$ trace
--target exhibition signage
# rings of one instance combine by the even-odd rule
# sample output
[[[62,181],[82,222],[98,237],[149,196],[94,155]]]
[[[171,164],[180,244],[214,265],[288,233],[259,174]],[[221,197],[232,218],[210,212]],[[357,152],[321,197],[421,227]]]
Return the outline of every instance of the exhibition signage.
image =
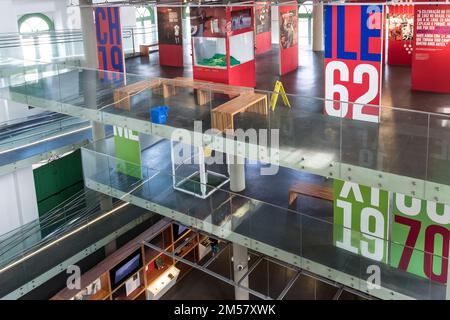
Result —
[[[334,222],[333,243],[337,247],[376,261],[387,262],[389,214],[389,193],[383,190],[354,183],[335,179],[333,184],[334,192],[334,211],[333,209]]]
[[[450,206],[436,202],[418,199],[398,193],[394,193],[393,200],[393,211],[394,219],[392,227],[391,265],[400,269],[404,270],[440,283],[445,283],[447,279],[448,265],[448,258],[450,235]]]
[[[159,59],[160,65],[180,67],[183,67],[183,47],[182,24],[182,7],[159,7],[158,5],[157,10],[158,31],[159,53]]]
[[[388,16],[387,22],[388,34],[388,52],[387,61],[389,65],[411,65],[412,59],[414,27],[414,5],[392,5],[388,6]]]
[[[450,93],[450,5],[445,4],[441,5],[415,5],[414,32],[414,49],[412,65],[412,90],[418,90],[445,93]]]
[[[114,76],[107,77],[114,80],[121,81],[123,77],[119,74],[124,72],[124,57],[122,43],[122,36],[120,20],[120,12],[118,7],[96,7],[94,11],[96,31],[97,47],[99,70],[106,70],[120,73],[118,73],[106,73]]]
[[[325,5],[325,99],[325,114],[338,117],[374,122],[379,122],[379,108],[381,93],[381,72],[383,45],[382,40],[383,18],[383,5],[354,5],[350,6],[336,5]]]
[[[254,15],[255,17],[255,41],[256,53],[257,55],[262,54],[271,50],[272,46],[271,31],[271,9],[270,2],[256,2]]]
[[[118,171],[132,177],[136,178],[141,179],[141,149],[139,137],[139,133],[130,129],[114,126],[113,129],[115,139],[115,143],[116,167]]]
[[[279,74],[283,75],[297,69],[298,67],[298,8],[297,3],[291,5],[287,4],[278,7],[279,15],[279,48],[280,52],[279,57]]]

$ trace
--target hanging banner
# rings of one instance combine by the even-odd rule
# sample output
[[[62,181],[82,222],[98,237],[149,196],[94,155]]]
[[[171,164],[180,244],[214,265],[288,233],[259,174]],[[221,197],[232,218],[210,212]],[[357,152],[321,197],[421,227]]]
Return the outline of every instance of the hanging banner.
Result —
[[[450,206],[430,201],[418,199],[398,193],[394,193],[394,200],[393,211],[394,219],[392,227],[391,262],[392,266],[441,283],[447,282],[448,262],[448,258],[450,235]]]
[[[94,11],[97,45],[99,70],[113,71],[121,73],[125,72],[125,66],[122,42],[122,35],[120,19],[120,7],[96,7]],[[104,73],[103,76],[108,75],[108,79],[122,81],[124,77],[120,74],[112,73]]]
[[[325,99],[325,114],[338,117],[374,122],[379,122],[379,108],[367,104],[379,105],[381,94],[381,73],[383,45],[382,37],[383,21],[383,5],[354,5],[350,6],[336,5],[325,5]]]
[[[256,55],[262,54],[271,51],[272,47],[271,30],[271,9],[270,2],[263,3],[257,2],[255,5],[255,37]]]
[[[139,133],[135,131],[125,128],[114,126],[113,129],[114,134],[115,146],[116,165],[117,171],[125,174],[129,176],[141,179],[142,174],[141,163],[141,148],[140,144]]]
[[[415,5],[414,32],[414,49],[412,65],[412,89],[417,90],[444,93],[450,93],[450,5],[445,4],[441,5]]]
[[[389,65],[402,65],[409,66],[412,62],[413,41],[414,31],[414,5],[392,5],[388,6],[388,16],[387,22],[388,34],[388,44],[387,61]]]
[[[279,74],[282,75],[286,74],[298,68],[298,8],[297,4],[290,5],[286,4],[281,5],[283,6],[279,6],[279,48],[280,52],[279,57]]]
[[[183,48],[182,25],[182,7],[157,7],[158,34],[159,48],[159,59],[160,65],[168,66],[183,67]]]
[[[352,182],[337,180],[335,179],[333,184],[334,192],[334,198],[333,221],[334,228],[333,233],[333,241],[334,245],[340,248],[373,260],[381,262],[387,262],[389,214],[389,192],[371,187],[356,184]]]

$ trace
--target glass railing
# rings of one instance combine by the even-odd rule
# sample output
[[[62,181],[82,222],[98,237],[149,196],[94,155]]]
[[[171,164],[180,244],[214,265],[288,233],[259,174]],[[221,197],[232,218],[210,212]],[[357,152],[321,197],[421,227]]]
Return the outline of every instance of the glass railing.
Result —
[[[0,153],[4,153],[48,141],[62,136],[81,131],[90,127],[90,123],[84,119],[82,119],[71,117],[59,117],[55,115],[52,115],[44,119],[41,119],[39,122],[28,125],[25,122],[21,127],[16,126],[12,127],[8,125],[3,126],[0,122]]]
[[[441,279],[447,272],[447,258],[436,253],[417,249],[378,236],[370,231],[365,233],[344,227],[327,219],[231,192],[224,187],[218,187],[212,184],[202,184],[191,176],[189,170],[185,172],[177,171],[177,176],[173,176],[172,171],[156,166],[152,167],[137,165],[114,157],[115,148],[112,140],[103,140],[82,149],[84,179],[87,187],[153,211],[184,224],[249,248],[358,290],[383,299],[445,299],[446,279]],[[430,278],[415,270],[404,270],[395,257],[398,255],[419,257],[424,261],[423,270],[432,270]],[[204,200],[175,189],[174,184],[182,179],[189,190],[199,190],[203,188],[213,193]]]
[[[215,150],[263,161],[324,176],[358,183],[441,203],[450,203],[450,166],[447,148],[450,142],[450,116],[385,106],[364,106],[379,114],[378,123],[331,116],[324,113],[324,102],[345,105],[352,104],[344,101],[327,101],[321,98],[288,95],[292,109],[279,104],[273,112],[269,107],[270,92],[203,82],[195,82],[189,79],[165,79],[50,64],[38,64],[32,67],[16,68],[14,73],[1,69],[0,97],[57,112],[160,136],[169,139],[174,135],[182,135],[186,139],[191,139],[191,144],[207,146]],[[237,112],[228,118],[221,118],[217,108],[233,99],[248,93],[252,94],[247,112]],[[151,122],[150,108],[161,105],[169,106],[167,121],[162,124]],[[258,141],[249,141],[249,137],[236,142],[236,135],[224,135],[224,131],[210,130],[215,129],[242,129],[250,135],[256,134]]]

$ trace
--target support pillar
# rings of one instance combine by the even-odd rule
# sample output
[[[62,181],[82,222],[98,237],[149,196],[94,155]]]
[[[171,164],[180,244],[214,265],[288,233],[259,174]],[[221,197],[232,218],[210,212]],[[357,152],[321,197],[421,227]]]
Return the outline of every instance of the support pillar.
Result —
[[[324,33],[323,12],[324,10],[323,3],[316,3],[313,7],[312,15],[313,23],[312,33],[313,41],[312,48],[313,46],[313,51],[319,52],[324,51]]]
[[[237,281],[244,276],[248,269],[248,249],[245,247],[235,243],[233,243],[233,260],[234,280]],[[249,292],[240,288],[235,287],[235,300],[249,300]],[[249,286],[248,274],[241,282],[240,284],[245,287]]]
[[[92,0],[79,0],[80,7],[81,25],[83,38],[84,54],[84,59],[82,59],[82,68],[98,69],[98,60],[97,45],[96,30],[93,12],[93,7],[82,7],[92,5]],[[82,85],[86,87],[84,89],[85,95],[85,104],[87,108],[97,109],[96,90],[97,73],[93,71],[89,72],[83,73]],[[92,140],[97,141],[105,138],[105,128],[103,124],[99,122],[92,121]],[[103,212],[108,211],[112,209],[112,198],[103,194],[100,200],[100,207]]]
[[[245,184],[245,158],[237,156],[231,155],[227,155],[228,163],[228,170],[230,178],[230,190],[233,192],[240,192],[244,190],[246,185]]]
[[[449,252],[447,258],[447,276],[446,293],[446,300],[450,300],[450,260],[450,238],[449,241]]]

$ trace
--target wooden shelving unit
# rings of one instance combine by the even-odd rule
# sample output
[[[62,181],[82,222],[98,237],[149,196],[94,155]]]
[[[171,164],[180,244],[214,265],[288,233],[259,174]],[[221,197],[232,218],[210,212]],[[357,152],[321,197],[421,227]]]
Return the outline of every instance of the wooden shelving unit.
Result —
[[[165,223],[158,223],[126,245],[115,252],[95,267],[82,275],[82,290],[70,289],[63,289],[51,299],[64,300],[74,299],[81,300],[135,300],[158,299],[177,281],[186,275],[192,268],[188,265],[177,261],[172,257],[144,245],[144,240],[171,253],[180,248],[175,254],[181,258],[185,258],[193,262],[198,262],[199,253],[198,246],[207,236],[196,234],[189,229],[174,240],[174,225],[164,218]],[[129,274],[116,285],[113,283],[114,273],[112,273],[137,255],[140,251],[139,269]]]

